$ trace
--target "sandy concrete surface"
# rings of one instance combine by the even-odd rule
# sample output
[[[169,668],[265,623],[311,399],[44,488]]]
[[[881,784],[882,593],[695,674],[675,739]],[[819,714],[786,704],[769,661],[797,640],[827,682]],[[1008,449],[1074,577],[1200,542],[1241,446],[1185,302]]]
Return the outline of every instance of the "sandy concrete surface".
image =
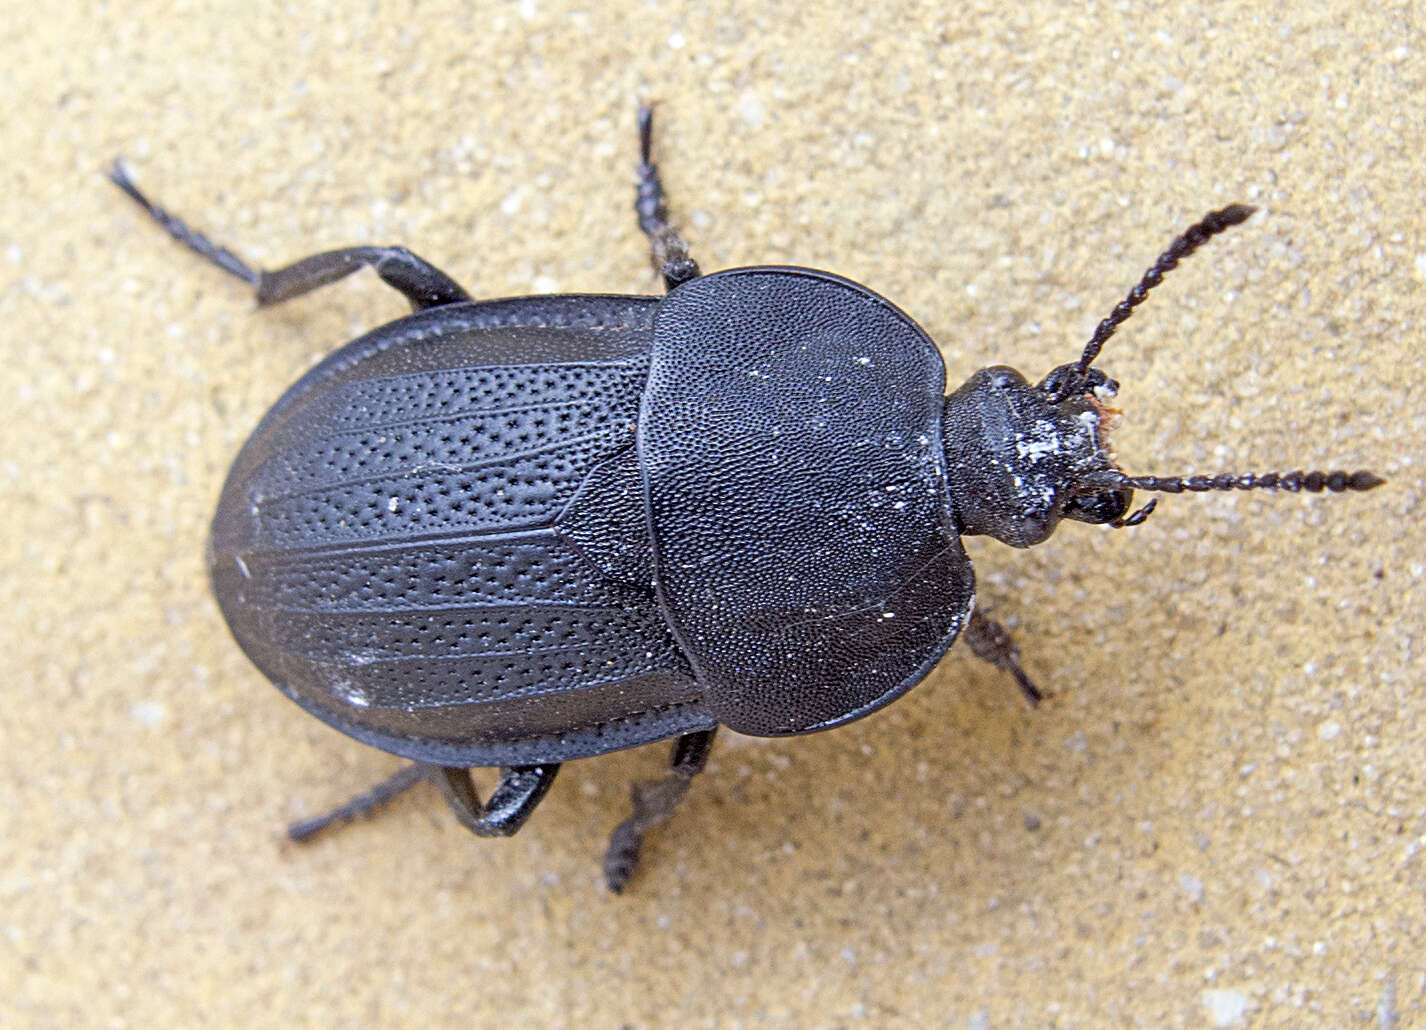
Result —
[[[1406,1027],[1426,1024],[1426,744],[1423,346],[1426,342],[1426,75],[1419,4],[1179,5],[1015,3],[463,4],[110,3],[5,4],[0,270],[5,428],[0,464],[0,645],[6,658],[0,814],[0,1026],[905,1027]],[[544,291],[656,291],[631,212],[634,104],[641,95],[663,100],[659,149],[674,208],[705,268],[787,262],[831,268],[881,291],[918,319],[943,348],[953,383],[995,361],[1037,376],[1067,359],[1176,232],[1212,206],[1245,200],[1263,212],[1184,264],[1109,345],[1102,364],[1124,383],[1119,457],[1134,472],[1371,466],[1392,481],[1372,494],[1327,500],[1256,495],[1166,498],[1148,524],[1122,533],[1071,524],[1031,552],[972,540],[984,604],[1015,623],[1028,667],[1058,695],[1031,713],[1006,678],[956,649],[919,688],[884,712],[836,732],[790,740],[724,739],[683,812],[649,841],[644,871],[622,899],[603,892],[597,862],[632,781],[661,768],[663,746],[570,764],[527,829],[509,842],[470,838],[425,787],[375,819],[298,849],[280,831],[398,765],[319,725],[273,691],[231,642],[204,582],[203,539],[224,472],[243,439],[282,388],[332,346],[404,311],[369,275],[260,313],[242,287],[164,239],[99,173],[115,153],[166,203],[261,264],[358,241],[407,244],[486,297]]]

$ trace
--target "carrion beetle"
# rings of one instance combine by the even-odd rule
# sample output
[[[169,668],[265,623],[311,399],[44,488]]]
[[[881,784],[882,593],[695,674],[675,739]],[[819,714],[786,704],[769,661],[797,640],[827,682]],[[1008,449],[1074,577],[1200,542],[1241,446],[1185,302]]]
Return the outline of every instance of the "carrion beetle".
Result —
[[[436,782],[461,824],[480,835],[511,835],[528,819],[565,761],[675,737],[671,773],[633,788],[634,813],[614,831],[604,866],[609,888],[621,891],[633,870],[644,833],[670,816],[705,762],[718,725],[754,735],[800,734],[837,726],[877,710],[922,680],[957,638],[1013,677],[1031,704],[1041,699],[1005,629],[974,609],[974,576],[959,538],[983,533],[1020,548],[1043,542],[1063,519],[1122,528],[1143,523],[1155,502],[1133,509],[1133,493],[1246,489],[1364,491],[1383,482],[1371,472],[1303,472],[1174,477],[1126,475],[1108,448],[1116,383],[1093,364],[1105,342],[1180,260],[1254,211],[1238,204],[1210,213],[1171,244],[1073,360],[1033,384],[1006,365],[983,369],[946,396],[943,358],[921,327],[881,295],[835,274],[791,266],[738,268],[703,276],[670,221],[651,152],[652,110],[640,108],[637,214],[667,296],[561,295],[475,301],[448,276],[402,247],[357,246],[318,254],[273,272],[257,270],[148,200],[116,161],[109,177],[178,241],[253,288],[264,306],[299,296],[367,266],[410,300],[414,313],[349,342],[302,376],[265,415],[231,467],[212,526],[207,559],[216,599],[240,647],[281,691],[317,718],[358,740],[412,760],[398,775],[332,812],[289,829],[298,840],[371,809],[424,778]],[[470,768],[501,768],[490,800],[477,796]]]

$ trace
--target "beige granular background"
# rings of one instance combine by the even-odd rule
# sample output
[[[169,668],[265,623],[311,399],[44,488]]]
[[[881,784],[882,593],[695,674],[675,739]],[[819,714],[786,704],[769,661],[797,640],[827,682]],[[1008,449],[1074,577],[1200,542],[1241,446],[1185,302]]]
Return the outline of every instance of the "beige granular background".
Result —
[[[1426,691],[1423,681],[1423,343],[1426,339],[1426,94],[1419,4],[1187,5],[1004,3],[514,4],[126,4],[5,4],[0,66],[6,102],[0,206],[4,445],[0,452],[0,641],[7,685],[0,711],[0,1026],[908,1027],[1426,1026]],[[229,639],[204,582],[203,536],[227,464],[264,409],[308,364],[350,336],[403,312],[403,301],[367,276],[260,314],[239,285],[168,242],[99,173],[120,152],[157,197],[261,264],[356,242],[407,243],[485,297],[541,291],[656,291],[632,214],[633,108],[640,95],[664,100],[659,148],[674,209],[706,270],[759,262],[824,266],[875,287],[917,318],[942,346],[953,383],[994,361],[1038,375],[1068,359],[1172,236],[1210,207],[1246,200],[1265,210],[1185,264],[1109,345],[1102,364],[1124,383],[1120,457],[1135,472],[1371,466],[1392,480],[1375,494],[1330,500],[1250,495],[1168,498],[1144,527],[1120,533],[1072,524],[1031,553],[972,540],[985,605],[1016,622],[1028,666],[1058,697],[1030,713],[1006,678],[957,650],[911,695],[863,723],[803,740],[724,739],[684,811],[649,842],[646,867],[623,899],[602,891],[597,861],[633,780],[661,769],[663,746],[569,765],[528,829],[509,842],[470,838],[423,788],[378,818],[299,850],[280,831],[397,766],[303,716],[264,682]]]

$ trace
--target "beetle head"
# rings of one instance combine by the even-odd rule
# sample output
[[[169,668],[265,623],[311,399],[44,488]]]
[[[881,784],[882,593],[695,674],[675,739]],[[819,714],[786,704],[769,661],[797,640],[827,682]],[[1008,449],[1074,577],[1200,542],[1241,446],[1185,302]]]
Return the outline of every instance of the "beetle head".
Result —
[[[963,535],[987,534],[1018,548],[1046,540],[1062,518],[1119,528],[1143,523],[1157,502],[1130,513],[1134,490],[1169,492],[1264,489],[1318,492],[1366,491],[1385,481],[1371,472],[1301,472],[1164,477],[1127,475],[1115,465],[1107,436],[1119,422],[1119,412],[1103,403],[1117,391],[1117,384],[1093,365],[1104,344],[1168,272],[1210,238],[1246,220],[1256,209],[1239,204],[1210,213],[1173,241],[1135,287],[1100,324],[1077,361],[1057,367],[1033,388],[1016,370],[1001,365],[983,369],[945,399],[943,426],[952,514]]]
[[[1094,386],[1061,399],[1052,393],[1054,375],[1032,387],[1019,372],[1003,365],[982,369],[945,400],[942,434],[946,444],[949,488],[962,534],[987,534],[1015,547],[1027,547],[1045,540],[1063,517],[1090,523],[1113,523],[1123,520],[1132,500],[1132,488],[1109,486],[1086,491],[1080,484],[1104,473],[1119,473],[1107,444],[1107,435],[1117,422],[1119,413],[1102,402],[1113,393],[1114,384],[1094,369],[1088,379]]]

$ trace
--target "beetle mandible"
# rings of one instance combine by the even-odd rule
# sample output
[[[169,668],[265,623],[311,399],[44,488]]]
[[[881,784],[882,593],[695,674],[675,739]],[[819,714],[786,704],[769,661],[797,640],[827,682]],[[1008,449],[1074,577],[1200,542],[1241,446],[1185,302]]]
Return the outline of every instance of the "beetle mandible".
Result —
[[[280,691],[321,720],[356,739],[413,761],[389,780],[326,815],[290,827],[296,840],[370,810],[423,779],[435,782],[461,824],[480,836],[510,836],[530,817],[565,761],[675,737],[670,774],[633,787],[633,814],[614,830],[603,867],[610,890],[624,889],[646,832],[669,817],[704,764],[718,726],[763,736],[813,733],[868,715],[920,682],[957,639],[1012,676],[1031,704],[1042,699],[1006,630],[974,608],[974,577],[959,537],[983,533],[1018,548],[1045,541],[1062,519],[1122,528],[1143,523],[1155,502],[1133,509],[1133,491],[1364,491],[1384,481],[1369,471],[1132,477],[1117,467],[1108,443],[1116,383],[1094,364],[1102,346],[1178,261],[1255,210],[1238,204],[1211,213],[1175,239],[1073,360],[1033,385],[1009,366],[986,367],[946,396],[943,358],[921,327],[879,294],[835,274],[798,267],[741,267],[703,276],[669,218],[652,148],[652,108],[640,107],[637,215],[667,296],[561,295],[475,301],[449,276],[402,247],[358,246],[317,254],[272,272],[256,269],[148,200],[116,160],[108,176],[174,238],[254,289],[260,306],[292,299],[368,266],[410,301],[414,313],[349,342],[302,376],[263,417],[230,469],[212,526],[207,558],[215,597],[239,646]],[[469,769],[498,765],[499,783],[482,802]]]

